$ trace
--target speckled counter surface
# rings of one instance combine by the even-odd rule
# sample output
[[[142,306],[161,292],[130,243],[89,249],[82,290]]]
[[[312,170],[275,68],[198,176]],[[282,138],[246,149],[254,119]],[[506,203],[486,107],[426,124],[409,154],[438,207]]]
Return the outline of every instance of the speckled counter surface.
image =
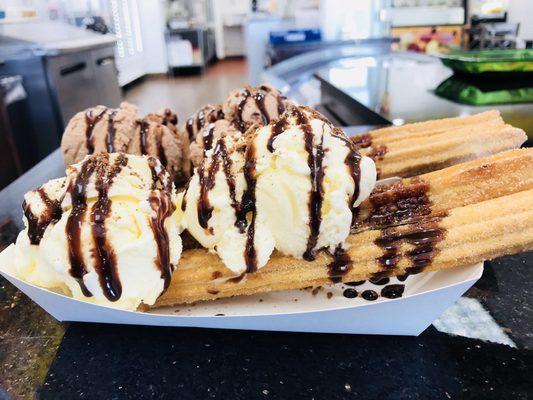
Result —
[[[236,331],[103,325],[73,323],[68,325],[57,322],[5,280],[0,277],[0,398],[29,399],[152,399],[156,398],[183,399],[213,398],[224,399],[340,399],[349,398],[382,399],[525,399],[532,398],[531,375],[533,369],[533,252],[502,258],[486,264],[483,276],[467,294],[418,337],[366,336]],[[0,225],[0,248],[13,240],[18,230],[15,220]],[[30,188],[45,180],[36,175],[23,185]],[[20,198],[15,192],[26,189],[19,187],[12,191],[19,211]],[[0,201],[3,211],[16,206]],[[57,164],[57,153],[49,161]],[[40,168],[57,168],[45,164]]]
[[[392,399],[481,399],[527,399],[531,394],[530,382],[533,354],[531,294],[533,253],[503,258],[487,265],[484,276],[467,295],[480,301],[517,347],[443,333],[431,327],[417,338],[397,337],[257,332],[72,324],[67,330],[40,392],[42,399],[178,398],[183,399],[214,398],[225,399],[276,398],[328,399],[339,398]]]

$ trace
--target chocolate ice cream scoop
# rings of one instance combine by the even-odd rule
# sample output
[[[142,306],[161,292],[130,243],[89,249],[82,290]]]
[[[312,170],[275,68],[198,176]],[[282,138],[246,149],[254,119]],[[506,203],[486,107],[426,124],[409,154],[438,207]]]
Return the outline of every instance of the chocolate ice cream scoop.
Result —
[[[189,179],[192,174],[192,167],[189,148],[190,144],[189,135],[187,131],[178,129],[178,119],[176,114],[169,108],[159,110],[157,113],[151,113],[146,116],[147,120],[153,121],[163,125],[172,131],[175,137],[181,153],[179,164],[171,165],[171,167],[175,172],[173,173],[170,171],[175,183],[178,188],[182,187]]]
[[[200,130],[207,125],[216,121],[224,118],[221,105],[212,105],[208,104],[203,107],[197,112],[190,117],[185,124],[184,131],[187,132],[190,142],[194,141],[195,138]]]
[[[178,121],[177,115],[169,109],[163,109],[155,113],[150,113],[144,119],[139,115],[137,106],[124,102],[116,110],[102,106],[97,106],[76,114],[69,123],[64,133],[61,146],[66,166],[79,162],[88,154],[123,152],[136,155],[149,155],[158,158],[168,171],[177,184],[187,181],[192,173],[192,168],[189,155],[189,142],[186,133],[180,133],[177,127]]]
[[[246,131],[253,124],[265,125],[274,120],[278,119],[281,114],[285,111],[286,107],[292,103],[275,88],[268,85],[262,85],[257,87],[248,86],[232,91],[227,99],[223,102],[223,112],[226,119],[233,122],[236,127],[242,132]]]
[[[195,140],[190,144],[190,157],[194,166],[197,167],[201,162],[205,156],[205,152],[211,149],[220,137],[230,134],[237,134],[241,135],[237,128],[228,120],[222,119],[208,125],[201,129],[197,135]]]
[[[135,130],[138,110],[136,106],[130,103],[122,102],[119,108],[115,109],[108,108],[100,105],[78,113],[70,120],[63,135],[61,146],[66,166],[70,165],[79,161],[89,154],[107,152],[122,152],[126,151],[131,138]]]
[[[141,155],[149,155],[157,158],[170,174],[173,179],[181,172],[182,160],[182,145],[176,133],[165,125],[163,125],[159,119],[149,114],[146,118],[136,120],[136,127],[127,148],[126,152],[130,154]]]

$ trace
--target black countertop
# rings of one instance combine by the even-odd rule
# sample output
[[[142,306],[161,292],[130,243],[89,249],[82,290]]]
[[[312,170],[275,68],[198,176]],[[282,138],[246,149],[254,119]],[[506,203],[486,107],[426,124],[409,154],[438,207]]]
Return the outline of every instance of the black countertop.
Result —
[[[233,331],[181,328],[167,328],[57,322],[2,278],[0,289],[0,398],[86,399],[155,398],[216,398],[223,399],[288,398],[317,399],[323,398],[408,399],[528,399],[531,395],[531,374],[533,363],[532,308],[533,252],[487,261],[483,276],[458,303],[449,309],[429,328],[418,337],[409,337]],[[39,164],[26,175],[0,193],[0,206],[4,219],[0,232],[4,245],[12,241],[19,229],[21,193],[62,172],[61,155],[56,152]]]

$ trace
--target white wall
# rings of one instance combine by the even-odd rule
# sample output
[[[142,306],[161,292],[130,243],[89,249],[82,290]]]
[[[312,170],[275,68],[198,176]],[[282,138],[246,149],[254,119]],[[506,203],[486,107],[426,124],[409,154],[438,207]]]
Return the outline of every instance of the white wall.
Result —
[[[508,16],[509,22],[516,22],[520,23],[519,35],[522,39],[533,40],[533,0],[509,0],[509,9]]]
[[[165,40],[166,16],[166,2],[163,0],[138,0],[139,14],[141,26],[143,49],[143,57],[145,73],[163,73],[167,72],[167,57]]]

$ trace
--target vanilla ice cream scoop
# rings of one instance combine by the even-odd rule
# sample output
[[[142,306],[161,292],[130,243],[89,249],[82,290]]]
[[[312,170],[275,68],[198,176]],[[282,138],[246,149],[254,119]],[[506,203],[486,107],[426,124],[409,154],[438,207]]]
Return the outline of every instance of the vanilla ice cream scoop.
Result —
[[[219,255],[227,267],[237,274],[254,271],[265,265],[274,249],[298,258],[314,259],[317,251],[324,248],[332,251],[345,243],[350,231],[354,210],[371,192],[376,182],[376,170],[372,159],[360,156],[353,144],[340,129],[335,128],[320,114],[306,107],[288,107],[279,119],[266,126],[248,130],[245,134],[229,134],[220,138],[195,172],[182,202],[183,216],[182,224],[201,244]]]
[[[134,310],[142,303],[152,305],[169,284],[172,272],[180,257],[182,248],[177,215],[174,211],[175,193],[171,179],[158,160],[153,157],[128,155],[120,153],[104,153],[86,157],[83,161],[68,168],[66,178],[50,181],[39,188],[26,194],[23,207],[26,229],[19,234],[16,244],[11,250],[10,259],[3,259],[17,277],[36,285],[61,291],[77,299],[118,308]]]

